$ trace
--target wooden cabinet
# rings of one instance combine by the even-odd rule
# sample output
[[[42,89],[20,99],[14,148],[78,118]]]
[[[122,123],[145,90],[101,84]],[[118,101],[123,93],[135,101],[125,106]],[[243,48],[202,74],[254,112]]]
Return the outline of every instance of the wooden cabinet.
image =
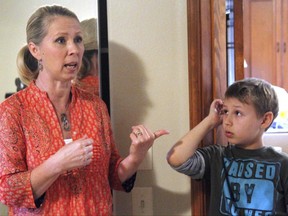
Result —
[[[257,77],[265,79],[275,85],[280,86],[288,90],[288,13],[288,0],[243,0],[243,24],[244,56],[247,66],[244,70],[244,77]]]
[[[282,14],[282,20],[281,27],[283,34],[282,38],[283,48],[283,53],[281,63],[282,61],[282,69],[281,76],[282,74],[281,81],[281,86],[286,89],[287,92],[288,90],[288,0],[282,0],[282,10],[281,8]]]

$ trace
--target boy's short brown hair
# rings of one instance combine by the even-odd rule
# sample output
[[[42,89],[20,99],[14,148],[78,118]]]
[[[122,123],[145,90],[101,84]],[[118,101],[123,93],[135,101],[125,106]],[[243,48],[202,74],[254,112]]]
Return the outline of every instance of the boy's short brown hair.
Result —
[[[278,116],[279,106],[277,95],[272,85],[268,82],[262,79],[256,78],[245,78],[247,79],[240,80],[235,82],[229,86],[225,93],[225,98],[232,98],[230,97],[236,98],[243,103],[252,104],[255,108],[256,112],[258,116],[263,116],[267,112],[271,111],[274,115],[274,119]]]

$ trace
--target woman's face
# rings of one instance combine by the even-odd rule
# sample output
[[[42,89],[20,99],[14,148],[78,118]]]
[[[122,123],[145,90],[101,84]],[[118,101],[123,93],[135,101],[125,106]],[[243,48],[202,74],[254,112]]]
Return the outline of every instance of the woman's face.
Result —
[[[82,35],[80,25],[76,19],[68,17],[62,16],[58,16],[53,18],[48,28],[47,34],[42,41],[38,47],[38,60],[42,59],[43,69],[40,73],[46,73],[46,76],[55,81],[69,81],[75,78],[78,71],[81,65],[82,58],[84,51],[84,46],[82,40]]]

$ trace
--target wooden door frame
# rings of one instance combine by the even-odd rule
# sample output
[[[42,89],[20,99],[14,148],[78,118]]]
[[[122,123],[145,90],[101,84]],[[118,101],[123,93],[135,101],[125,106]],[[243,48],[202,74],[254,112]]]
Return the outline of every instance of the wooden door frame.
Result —
[[[202,50],[201,25],[201,7],[200,0],[187,0],[187,9],[188,41],[188,51],[189,93],[189,98],[190,128],[193,128],[196,124],[200,122],[204,115],[204,110],[202,109],[206,103],[205,99],[209,99],[211,89],[204,89],[203,79],[204,73],[201,71],[210,71],[211,65],[209,61],[205,65],[206,59],[202,59],[203,52],[210,56],[211,54],[209,50],[205,51]],[[191,180],[191,199],[192,215],[206,215],[206,190],[205,183]],[[210,83],[211,81],[211,77],[207,75],[207,82]],[[208,92],[207,97],[203,97],[204,91]],[[207,19],[208,23],[205,25],[209,25],[209,19]],[[206,39],[209,44],[211,41]],[[208,32],[211,28],[207,28]],[[204,64],[206,68],[203,68],[203,64]],[[210,35],[210,32],[206,33]]]
[[[189,104],[190,129],[195,126],[208,114],[211,102],[215,98],[222,98],[227,87],[226,39],[226,4],[225,0],[187,0],[187,14],[188,36],[188,62],[189,84]],[[207,182],[200,182],[191,180],[191,211],[193,216],[203,216],[207,215],[207,209],[209,202],[209,186]],[[218,130],[214,130],[203,139],[201,146],[203,146],[218,142],[220,143],[223,139]],[[238,71],[243,71],[243,54],[242,59],[237,56],[235,57],[236,69],[236,79],[240,79],[242,75]],[[235,45],[235,49],[241,50],[241,43]],[[241,23],[235,23],[240,30],[241,28]],[[240,11],[236,0],[234,0],[238,11]]]
[[[235,57],[235,78],[236,80],[240,80],[244,78],[244,46],[243,41],[244,43],[243,26],[243,0],[234,0],[234,37]]]

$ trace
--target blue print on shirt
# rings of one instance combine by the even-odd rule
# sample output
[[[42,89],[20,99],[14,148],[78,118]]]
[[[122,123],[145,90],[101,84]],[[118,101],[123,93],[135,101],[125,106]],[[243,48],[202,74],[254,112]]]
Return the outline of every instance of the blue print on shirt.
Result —
[[[253,160],[230,160],[224,157],[224,162],[226,169],[222,170],[223,187],[220,210],[225,215],[231,215],[235,216],[244,214],[247,215],[272,215],[274,210],[273,208],[276,194],[275,193],[276,185],[279,179],[280,167],[280,163],[259,161]]]

